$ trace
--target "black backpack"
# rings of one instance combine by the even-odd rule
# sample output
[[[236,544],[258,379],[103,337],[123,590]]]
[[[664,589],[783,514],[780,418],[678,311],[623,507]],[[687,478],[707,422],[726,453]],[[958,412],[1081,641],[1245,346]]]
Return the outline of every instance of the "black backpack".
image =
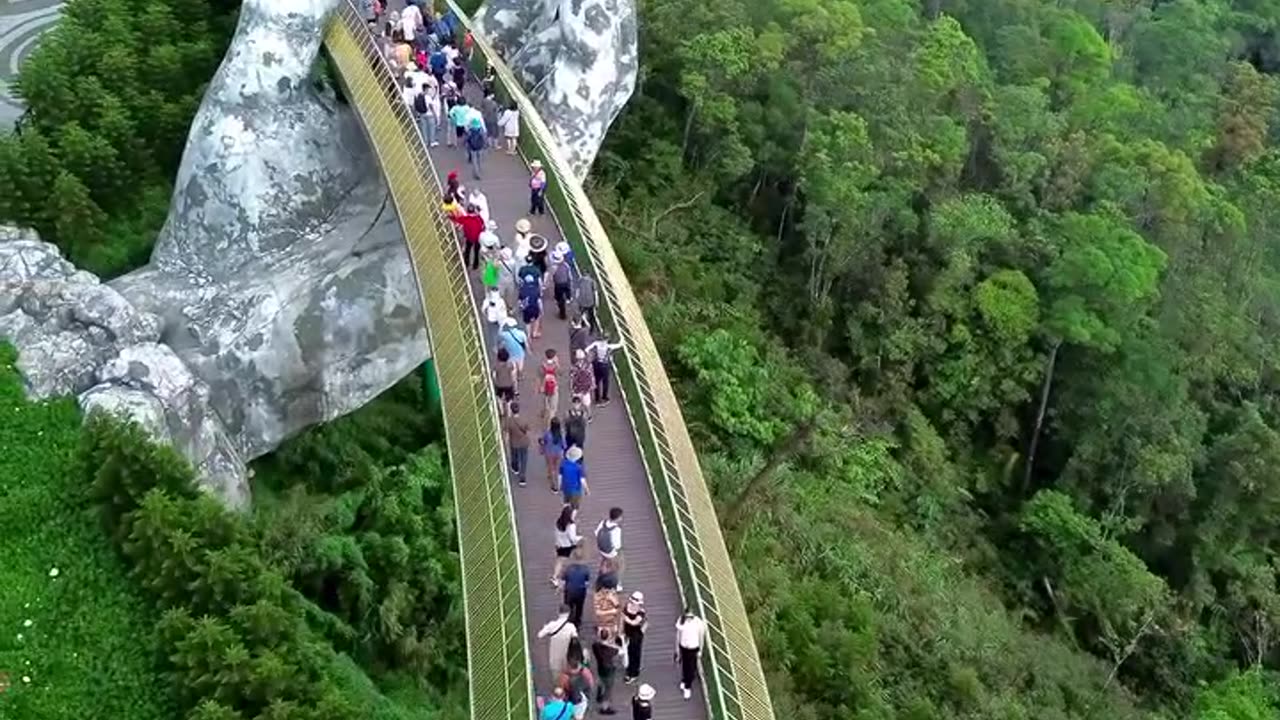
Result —
[[[428,108],[425,93],[419,92],[414,99],[414,108],[417,113],[424,115],[428,113]]]
[[[479,151],[484,149],[486,145],[486,137],[484,131],[477,127],[473,127],[468,131],[467,138],[467,145],[470,150]]]

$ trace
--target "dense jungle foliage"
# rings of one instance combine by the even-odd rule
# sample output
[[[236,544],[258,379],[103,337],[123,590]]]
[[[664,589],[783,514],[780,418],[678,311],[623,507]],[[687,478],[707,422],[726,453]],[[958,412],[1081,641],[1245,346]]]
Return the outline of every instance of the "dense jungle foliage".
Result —
[[[589,188],[638,287],[716,493],[780,716],[802,720],[991,718],[1255,720],[1279,715],[1280,375],[1275,365],[1280,321],[1280,154],[1275,141],[1280,3],[1248,0],[641,0],[642,82],[597,161]],[[310,432],[258,465],[260,505],[250,517],[231,516],[187,490],[188,469],[123,427],[93,423],[84,446],[93,481],[44,487],[31,512],[75,514],[90,483],[138,587],[122,585],[123,568],[97,564],[103,629],[149,625],[138,588],[163,612],[154,638],[163,659],[119,691],[122,703],[168,672],[176,704],[196,718],[327,717],[358,705],[375,717],[410,718],[408,706],[463,714],[457,570],[445,474],[413,381],[349,419]],[[228,36],[233,9],[195,1],[73,0],[66,21],[25,68],[20,88],[33,110],[20,135],[0,139],[0,218],[32,225],[90,269],[111,273],[146,259],[194,107]],[[99,558],[86,525],[58,537]],[[38,571],[46,556],[25,555],[16,572]],[[61,463],[67,463],[67,442],[44,439]]]
[[[194,488],[191,468],[171,449],[152,444],[138,428],[96,416],[88,420],[80,453],[81,481],[89,489],[105,528],[129,565],[133,579],[151,598],[160,614],[155,633],[160,659],[182,717],[192,720],[347,720],[358,715],[376,720],[465,719],[464,639],[455,531],[448,474],[435,444],[439,426],[427,415],[420,379],[410,379],[351,416],[298,436],[261,464],[263,474],[251,514],[235,514]]]
[[[0,134],[0,221],[34,228],[78,265],[98,274],[114,275],[145,263],[168,208],[169,195],[192,117],[229,41],[235,22],[239,0],[72,0],[65,5],[58,26],[42,36],[40,44],[23,65],[15,89],[28,108],[17,133]]]
[[[642,0],[640,85],[597,160],[590,188],[641,293],[716,488],[781,717],[810,718],[1260,718],[1278,715],[1280,407],[1276,402],[1280,299],[1280,155],[1275,142],[1280,5],[1252,0]]]

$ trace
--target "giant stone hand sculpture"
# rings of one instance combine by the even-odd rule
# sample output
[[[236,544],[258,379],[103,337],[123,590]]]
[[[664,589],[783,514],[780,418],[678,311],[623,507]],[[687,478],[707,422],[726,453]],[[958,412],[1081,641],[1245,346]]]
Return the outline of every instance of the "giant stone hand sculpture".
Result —
[[[637,17],[635,0],[487,0],[476,14],[477,29],[492,43],[521,80],[525,89],[556,136],[580,181],[585,178],[609,127],[629,99],[636,86],[638,71]]]
[[[54,248],[26,234],[0,236],[0,335],[19,346],[21,369],[34,396],[76,392],[83,406],[125,413],[177,447],[196,465],[204,485],[234,507],[249,502],[245,462],[269,451],[292,432],[355,409],[413,370],[427,358],[426,333],[407,254],[387,193],[353,113],[314,89],[307,78],[320,46],[324,21],[339,0],[246,0],[232,44],[203,101],[189,135],[166,223],[147,267],[104,285],[60,258]]]
[[[428,356],[425,327],[399,225],[379,172],[353,113],[308,83],[327,16],[340,0],[245,0],[231,47],[209,88],[190,131],[167,220],[148,266],[104,285],[29,232],[0,226],[0,337],[16,344],[29,393],[38,397],[75,393],[86,410],[100,409],[127,415],[182,452],[196,467],[203,486],[234,507],[249,503],[246,463],[298,430],[355,409],[409,373]],[[635,0],[491,0],[479,13],[482,28],[513,63],[580,176],[586,174],[608,127],[634,89],[637,68]]]

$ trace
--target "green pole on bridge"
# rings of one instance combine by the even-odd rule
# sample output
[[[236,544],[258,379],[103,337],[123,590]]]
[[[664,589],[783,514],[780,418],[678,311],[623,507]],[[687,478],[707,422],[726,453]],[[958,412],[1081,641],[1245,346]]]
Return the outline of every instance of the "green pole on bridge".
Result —
[[[425,386],[429,410],[433,413],[437,412],[440,407],[440,389],[439,382],[434,363],[434,357],[426,359],[423,367]]]

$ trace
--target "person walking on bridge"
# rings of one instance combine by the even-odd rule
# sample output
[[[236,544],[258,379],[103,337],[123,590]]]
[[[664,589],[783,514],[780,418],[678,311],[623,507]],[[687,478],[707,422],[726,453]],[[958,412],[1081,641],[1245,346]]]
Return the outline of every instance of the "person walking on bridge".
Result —
[[[551,697],[543,703],[539,716],[539,720],[572,720],[573,707],[566,699],[564,689],[557,684],[552,690]]]
[[[527,476],[528,453],[530,442],[529,436],[531,429],[529,423],[520,414],[520,404],[514,401],[509,404],[509,412],[504,421],[505,428],[507,433],[510,456],[510,468],[516,479],[519,486],[524,487],[527,483]]]
[[[548,657],[549,663],[549,669],[553,682],[557,681],[567,665],[566,660],[570,641],[578,636],[578,630],[576,626],[570,619],[570,610],[568,606],[561,604],[557,617],[544,625],[539,631],[537,637],[549,639]]]
[[[620,592],[622,588],[624,564],[623,555],[623,542],[621,522],[624,513],[621,507],[614,507],[609,510],[608,516],[599,523],[595,530],[595,535],[597,546],[601,559],[602,572],[606,563],[611,564],[613,571],[616,576],[618,584],[616,588]]]
[[[577,447],[585,450],[587,422],[585,412],[579,398],[575,396],[571,401],[570,408],[566,416],[565,426],[566,442],[569,447]]]
[[[518,106],[515,102],[511,102],[499,117],[499,123],[507,148],[507,154],[513,156],[517,154],[518,141],[520,133],[520,118]]]
[[[577,515],[577,510],[570,505],[564,504],[555,523],[555,547],[556,557],[550,577],[552,587],[560,587],[562,583],[562,572],[570,559],[580,560],[580,553],[575,553],[583,539],[578,532],[576,523]]]
[[[530,192],[530,215],[546,215],[545,195],[547,186],[547,176],[540,160],[534,159],[530,164],[531,173],[529,182]]]
[[[482,176],[482,162],[483,154],[488,145],[487,135],[481,117],[469,118],[465,139],[468,163],[472,167],[473,176],[476,180],[480,180]]]
[[[504,326],[499,334],[499,341],[508,351],[517,369],[517,389],[523,376],[524,365],[528,347],[528,338],[525,332],[519,329],[516,318],[507,316],[504,322]]]
[[[693,685],[698,677],[700,655],[706,639],[706,626],[704,621],[693,612],[691,608],[686,607],[676,626],[676,660],[680,663],[681,673],[680,686],[684,700],[690,699]]]
[[[592,409],[592,400],[595,387],[595,377],[584,350],[579,350],[575,353],[573,365],[570,370],[570,387],[572,395],[574,401],[581,405],[585,412],[587,422],[591,422],[593,418]]]
[[[461,228],[464,239],[464,264],[469,264],[472,271],[479,269],[480,253],[480,237],[486,228],[485,223],[482,217],[473,206],[469,206],[463,214],[455,216],[451,215],[449,219]]]
[[[636,591],[631,593],[622,613],[622,632],[626,643],[627,659],[624,682],[629,685],[634,683],[640,677],[644,637],[647,630],[647,611],[644,604],[644,596],[642,592]]]
[[[584,558],[581,548],[575,547],[571,555],[571,561],[557,578],[563,586],[563,596],[564,602],[570,609],[570,618],[577,627],[582,627],[582,616],[590,585],[591,573],[587,565],[583,562]]]
[[[612,706],[611,699],[613,686],[619,671],[624,662],[625,650],[621,643],[621,637],[613,628],[602,626],[597,629],[597,636],[591,648],[596,670],[597,683],[596,698],[599,715],[613,715],[617,712]]]
[[[581,315],[586,321],[593,334],[600,334],[600,327],[596,311],[598,300],[596,282],[589,274],[584,273],[579,277],[577,285],[576,303]]]
[[[559,371],[560,363],[554,348],[546,348],[545,357],[541,367],[542,379],[540,385],[540,391],[543,397],[543,419],[555,418],[558,413],[559,389]]]
[[[656,694],[655,688],[648,684],[642,684],[635,695],[632,700],[632,720],[653,720],[653,706],[652,702]],[[548,720],[545,716],[541,720]]]
[[[583,452],[581,448],[576,446],[571,446],[567,450],[559,468],[560,476],[560,489],[563,501],[575,509],[579,508],[583,496],[590,493],[586,470],[583,464]]]
[[[453,138],[456,143],[465,147],[465,140],[468,116],[470,108],[465,97],[459,89],[453,106],[447,111],[454,131]],[[450,147],[455,143],[451,142]]]
[[[547,481],[551,492],[560,493],[559,478],[559,467],[567,450],[567,446],[559,417],[552,416],[547,429],[544,433],[541,440],[541,451],[544,457]]]
[[[591,362],[594,381],[594,401],[600,407],[606,407],[610,402],[609,392],[612,367],[612,353],[622,348],[622,343],[610,343],[606,338],[597,338],[587,347],[586,352]]]

